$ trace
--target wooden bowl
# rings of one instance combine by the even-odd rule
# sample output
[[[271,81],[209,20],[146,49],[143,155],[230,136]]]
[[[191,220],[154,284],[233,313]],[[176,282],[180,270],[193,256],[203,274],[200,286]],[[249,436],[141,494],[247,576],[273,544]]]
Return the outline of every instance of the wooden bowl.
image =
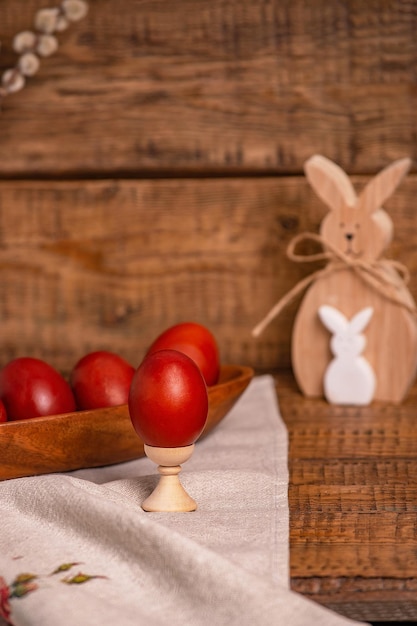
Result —
[[[121,406],[92,410],[7,422],[0,425],[0,480],[35,475],[108,465],[131,460],[144,456],[144,445],[132,427],[127,404]],[[201,438],[208,433],[224,418],[251,381],[254,373],[250,367],[233,365],[226,365],[221,368],[219,384],[208,388],[209,410],[207,422]]]

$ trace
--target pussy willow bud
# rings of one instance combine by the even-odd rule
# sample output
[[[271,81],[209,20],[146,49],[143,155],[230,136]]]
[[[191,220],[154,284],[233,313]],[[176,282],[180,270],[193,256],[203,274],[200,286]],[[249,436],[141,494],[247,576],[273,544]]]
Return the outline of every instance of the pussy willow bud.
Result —
[[[34,53],[30,52],[25,52],[19,59],[18,64],[18,68],[23,76],[33,76],[38,70],[40,66],[40,62],[38,57]]]
[[[6,89],[7,93],[14,93],[20,90],[24,87],[25,83],[25,79],[23,75],[19,71],[14,68],[5,71],[2,76],[2,83],[4,88]]]
[[[48,34],[40,35],[36,47],[36,51],[40,56],[45,57],[52,55],[56,51],[58,47],[58,42],[55,36]]]
[[[36,43],[37,37],[35,33],[31,31],[23,31],[14,36],[12,44],[13,48],[16,53],[21,54],[28,51],[32,51]]]
[[[67,29],[69,25],[69,22],[65,15],[60,14],[58,17],[55,29],[56,32],[61,32]]]
[[[88,11],[88,7],[87,3],[82,0],[63,0],[62,5],[61,5],[66,17],[70,21],[76,21],[80,20],[85,17]]]
[[[45,33],[50,33],[54,32],[56,25],[59,13],[59,9],[55,8],[51,8],[47,9],[42,9],[38,11],[35,16],[35,22],[34,22],[36,30]]]

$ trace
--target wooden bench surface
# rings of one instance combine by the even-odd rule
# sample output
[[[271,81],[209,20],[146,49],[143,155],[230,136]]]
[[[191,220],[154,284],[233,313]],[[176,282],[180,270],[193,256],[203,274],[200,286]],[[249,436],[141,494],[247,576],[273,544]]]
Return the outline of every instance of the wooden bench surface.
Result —
[[[307,399],[301,396],[290,372],[281,372],[276,375],[276,385],[281,413],[289,432],[290,567],[292,588],[331,608],[352,618],[369,621],[404,621],[417,620],[417,552],[417,434],[415,425],[417,406],[417,384],[413,387],[407,400],[401,405],[374,403],[367,407],[334,407],[319,399]]]

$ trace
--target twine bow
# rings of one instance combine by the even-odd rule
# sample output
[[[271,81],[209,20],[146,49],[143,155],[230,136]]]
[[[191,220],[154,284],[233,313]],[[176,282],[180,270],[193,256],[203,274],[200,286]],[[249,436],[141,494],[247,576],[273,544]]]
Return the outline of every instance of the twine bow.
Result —
[[[416,305],[410,297],[408,291],[403,288],[409,281],[409,273],[406,267],[400,262],[389,259],[381,259],[377,261],[367,261],[353,258],[338,249],[319,235],[314,233],[305,232],[295,236],[290,242],[286,252],[289,259],[295,262],[312,262],[322,260],[331,261],[323,269],[317,270],[298,282],[290,291],[285,294],[253,330],[252,335],[256,337],[260,335],[269,323],[305,289],[315,280],[350,267],[362,280],[375,289],[386,299],[405,308],[413,315],[417,315]],[[312,254],[300,254],[295,251],[297,244],[308,239],[320,244],[325,248],[323,252]]]

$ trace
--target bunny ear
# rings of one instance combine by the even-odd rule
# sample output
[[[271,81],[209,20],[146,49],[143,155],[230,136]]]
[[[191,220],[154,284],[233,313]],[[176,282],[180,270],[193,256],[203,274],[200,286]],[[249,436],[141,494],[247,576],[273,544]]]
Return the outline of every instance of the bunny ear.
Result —
[[[368,183],[360,195],[358,204],[358,208],[365,210],[368,213],[372,213],[382,207],[384,203],[393,193],[409,170],[412,164],[411,159],[406,158],[395,161],[380,172],[372,179]]]
[[[367,325],[373,314],[373,307],[366,307],[353,316],[349,323],[349,330],[355,334],[358,334],[362,332]]]
[[[334,334],[338,334],[342,333],[347,330],[348,325],[348,321],[346,317],[337,309],[329,305],[323,305],[319,307],[318,312],[320,318],[325,327]]]
[[[317,194],[330,209],[337,210],[345,205],[352,206],[356,204],[357,197],[353,187],[346,173],[336,164],[327,158],[320,155],[314,155],[304,163],[304,171],[309,182]]]

